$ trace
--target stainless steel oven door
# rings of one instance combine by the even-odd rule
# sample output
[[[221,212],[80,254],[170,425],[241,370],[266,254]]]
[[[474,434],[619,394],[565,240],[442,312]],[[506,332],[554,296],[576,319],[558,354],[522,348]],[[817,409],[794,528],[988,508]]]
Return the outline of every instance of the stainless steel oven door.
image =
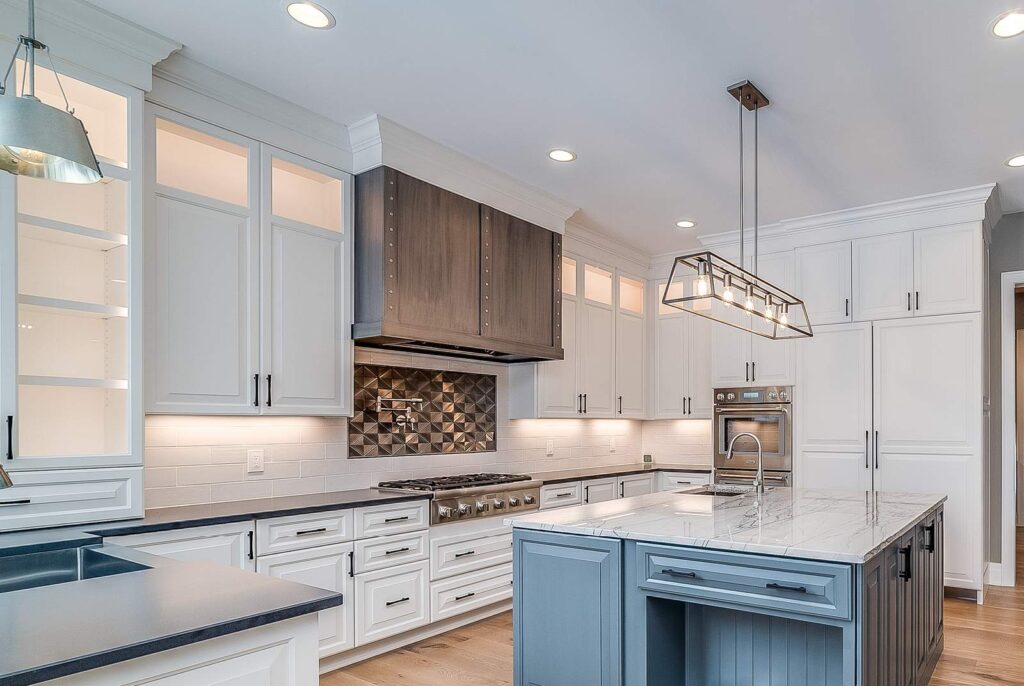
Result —
[[[777,404],[739,407],[716,407],[714,425],[715,467],[734,470],[757,469],[757,445],[750,437],[742,437],[737,440],[731,461],[726,459],[729,443],[736,436],[743,433],[750,433],[758,437],[762,445],[764,470],[769,471],[792,471],[792,423],[789,405]]]

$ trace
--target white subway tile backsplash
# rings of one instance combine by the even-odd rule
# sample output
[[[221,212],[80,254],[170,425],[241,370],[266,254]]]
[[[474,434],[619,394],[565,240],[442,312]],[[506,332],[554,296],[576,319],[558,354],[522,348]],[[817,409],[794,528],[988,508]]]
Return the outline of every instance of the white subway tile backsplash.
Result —
[[[311,478],[285,479],[273,481],[273,493],[274,497],[304,495],[326,492],[326,481],[325,477],[315,477]]]

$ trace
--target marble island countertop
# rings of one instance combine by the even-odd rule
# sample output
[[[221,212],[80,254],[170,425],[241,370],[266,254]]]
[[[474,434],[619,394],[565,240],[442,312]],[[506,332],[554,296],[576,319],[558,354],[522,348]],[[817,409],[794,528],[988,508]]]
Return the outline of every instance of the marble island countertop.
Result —
[[[749,489],[736,496],[707,496],[678,491],[658,493],[588,505],[548,510],[510,520],[513,527],[520,528],[781,556],[859,564],[868,560],[946,501],[945,495],[774,488],[759,496]]]

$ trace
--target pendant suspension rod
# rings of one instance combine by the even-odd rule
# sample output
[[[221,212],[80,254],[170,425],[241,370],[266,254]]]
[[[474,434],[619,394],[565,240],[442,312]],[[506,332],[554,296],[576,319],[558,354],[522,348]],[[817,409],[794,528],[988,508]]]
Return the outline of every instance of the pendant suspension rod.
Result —
[[[754,112],[754,241],[753,245],[754,249],[753,274],[758,275],[758,236],[759,232],[758,209],[759,158],[758,135],[758,105],[755,103]]]
[[[36,44],[35,33],[35,0],[28,0],[28,9],[29,13],[28,24],[28,40],[26,44],[27,61],[26,62],[26,69],[28,73],[28,86],[26,91],[22,96],[34,97],[35,91],[35,48]]]
[[[740,98],[738,102],[739,121],[739,191],[739,265],[744,268],[745,244],[744,236],[745,228],[745,220],[744,213],[745,209],[744,196],[744,152],[743,129],[743,106],[742,101]]]

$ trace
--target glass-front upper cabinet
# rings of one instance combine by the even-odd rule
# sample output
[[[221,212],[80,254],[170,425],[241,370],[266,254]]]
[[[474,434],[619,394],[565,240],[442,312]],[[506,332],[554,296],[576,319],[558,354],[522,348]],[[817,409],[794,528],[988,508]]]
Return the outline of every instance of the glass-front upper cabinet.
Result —
[[[138,363],[136,315],[137,303],[135,239],[141,212],[137,178],[139,146],[130,134],[136,120],[141,123],[141,93],[109,84],[111,90],[61,74],[61,83],[72,107],[85,124],[104,177],[99,183],[78,185],[0,173],[0,227],[4,254],[0,258],[0,354],[6,466],[13,470],[141,464],[141,414],[134,401]],[[37,66],[37,94],[45,103],[64,108],[64,102],[53,73]]]

